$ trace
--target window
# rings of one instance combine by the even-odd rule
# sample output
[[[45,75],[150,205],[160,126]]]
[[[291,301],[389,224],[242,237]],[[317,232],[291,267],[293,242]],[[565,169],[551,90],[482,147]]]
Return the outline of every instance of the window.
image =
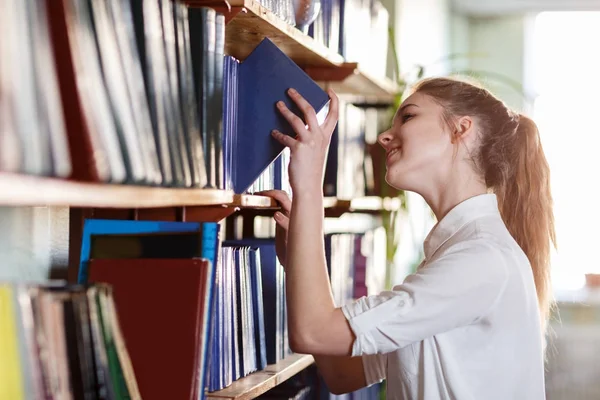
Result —
[[[533,115],[540,128],[542,142],[551,168],[558,246],[558,251],[553,255],[552,265],[555,290],[577,289],[583,287],[586,273],[600,273],[600,261],[596,253],[600,247],[600,49],[597,43],[600,33],[600,12],[544,12],[536,15],[530,43],[532,52],[528,83],[537,95],[533,108]]]

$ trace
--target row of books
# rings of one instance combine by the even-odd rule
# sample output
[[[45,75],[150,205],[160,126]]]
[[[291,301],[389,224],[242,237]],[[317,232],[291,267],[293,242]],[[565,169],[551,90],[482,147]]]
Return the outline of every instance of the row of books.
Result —
[[[158,399],[169,398],[204,398],[207,391],[220,390],[240,378],[281,360],[291,353],[288,340],[284,272],[277,260],[273,239],[249,239],[220,242],[219,224],[120,220],[86,220],[84,224],[80,259],[79,286],[72,288],[30,288],[12,293],[3,288],[1,306],[8,307],[8,298],[15,298],[12,303],[33,307],[34,316],[43,323],[40,328],[48,328],[46,318],[72,318],[63,324],[66,332],[53,337],[62,346],[74,345],[71,350],[54,346],[40,353],[47,365],[62,365],[61,369],[40,373],[37,361],[32,364],[30,353],[21,352],[21,358],[27,356],[27,368],[20,370],[29,390],[41,390],[37,382],[43,377],[43,383],[67,398],[80,398],[79,393],[106,392],[110,395],[89,398],[124,398],[127,394],[132,398]],[[381,244],[381,237],[374,231],[362,235],[336,234],[326,236],[326,251],[334,297],[338,305],[378,290],[375,263],[377,254],[386,254],[376,247]],[[6,346],[14,342],[16,330],[3,320],[0,343]],[[36,296],[60,304],[57,311],[26,299]],[[100,350],[97,335],[95,316],[99,316],[106,344]],[[32,331],[19,337],[31,340]],[[5,374],[0,379],[7,381],[13,378]],[[111,363],[108,367],[101,363],[108,359]],[[16,360],[3,356],[3,362]],[[20,323],[31,324],[21,317]],[[94,361],[91,355],[103,358]]]
[[[50,282],[43,286],[0,283],[0,352],[1,356],[0,381],[0,399],[15,400],[42,399],[141,399],[134,371],[120,324],[123,319],[118,317],[111,287],[103,284],[88,286],[66,286],[58,282]]]
[[[235,381],[253,372],[266,368],[268,364],[277,363],[291,353],[287,336],[287,313],[285,303],[285,290],[283,269],[277,260],[273,240],[247,240],[224,243],[221,255],[221,262],[217,262],[215,294],[216,309],[214,315],[210,378],[208,390],[213,391],[223,389]]]
[[[201,9],[189,9],[182,4],[168,0],[112,0],[99,2],[74,0],[48,0],[35,3],[3,1],[2,25],[8,33],[0,38],[1,63],[0,68],[0,112],[2,116],[0,169],[5,171],[73,178],[79,180],[187,187],[217,187],[221,179],[219,174],[220,120],[222,105],[219,86],[224,48],[224,17]]]
[[[215,267],[220,244],[219,237],[219,225],[214,223],[176,223],[149,221],[110,220],[86,220],[83,230],[78,281],[83,284],[90,282],[100,282],[112,285],[121,324],[142,398],[146,399],[183,398],[203,398],[209,377],[209,361],[212,351],[210,343],[214,320]]]
[[[259,3],[270,10],[276,15],[278,16],[287,23],[291,25],[295,25],[296,23],[294,8],[294,0],[258,0]]]
[[[389,128],[388,114],[386,110],[357,106],[340,100],[338,124],[332,136],[326,166],[324,182],[324,195],[336,197],[340,199],[350,199],[366,196],[381,196],[392,195],[382,189],[385,185],[385,151],[377,142],[377,136],[379,132]]]
[[[283,99],[294,112],[300,113],[285,92],[295,86],[325,117],[329,98],[324,91],[267,38],[242,63],[224,55],[224,16],[209,8],[190,8],[174,0],[110,0],[102,3],[73,0],[48,0],[39,4],[10,4],[2,16],[9,33],[0,37],[1,64],[0,109],[2,128],[0,136],[0,170],[14,172],[72,178],[77,180],[185,187],[208,187],[234,189],[237,193],[281,187],[286,172],[285,161],[272,166],[284,148],[269,135],[273,128],[292,135],[293,131],[275,108],[275,103]]]
[[[385,232],[381,227],[361,234],[338,233],[325,235],[325,251],[334,299],[336,306],[341,306],[358,298],[379,293],[384,290],[385,268],[385,263],[381,263],[381,254],[385,254]]]
[[[309,29],[309,35],[344,57],[347,62],[357,62],[361,65],[361,69],[381,78],[386,75],[388,44],[388,28],[389,14],[387,10],[379,0],[321,0],[321,11]]]
[[[114,220],[86,220],[84,224],[79,279],[80,283],[101,282],[114,286],[116,302],[122,315],[124,335],[130,347],[132,363],[138,377],[140,390],[144,398],[165,398],[169,392],[173,398],[204,396],[204,390],[215,391],[229,386],[233,381],[281,360],[290,353],[287,331],[283,270],[276,259],[274,241],[240,241],[219,243],[219,225],[212,223],[190,223]],[[152,343],[170,343],[165,349],[149,352]],[[165,380],[173,383],[162,389]]]

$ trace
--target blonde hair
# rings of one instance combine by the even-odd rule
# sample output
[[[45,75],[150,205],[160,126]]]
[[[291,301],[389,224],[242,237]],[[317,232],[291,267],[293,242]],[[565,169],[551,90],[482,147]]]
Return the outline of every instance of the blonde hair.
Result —
[[[528,257],[533,272],[541,318],[543,333],[549,317],[552,304],[550,269],[550,258],[551,246],[556,244],[553,204],[550,187],[550,175],[549,166],[543,151],[537,126],[533,120],[521,114],[515,113],[487,90],[467,82],[446,78],[431,78],[418,82],[413,91],[428,95],[445,108],[443,119],[451,126],[456,117],[467,115],[476,118],[480,127],[480,145],[477,153],[473,155],[476,169],[482,174],[486,184],[497,196],[501,215],[510,233]]]

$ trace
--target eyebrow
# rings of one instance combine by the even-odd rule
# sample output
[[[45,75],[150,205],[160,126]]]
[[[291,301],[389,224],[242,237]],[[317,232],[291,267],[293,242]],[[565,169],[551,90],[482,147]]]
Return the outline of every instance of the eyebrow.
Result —
[[[401,112],[405,110],[407,108],[411,106],[419,107],[419,106],[413,103],[408,103],[410,104],[407,104],[401,107],[399,111]]]

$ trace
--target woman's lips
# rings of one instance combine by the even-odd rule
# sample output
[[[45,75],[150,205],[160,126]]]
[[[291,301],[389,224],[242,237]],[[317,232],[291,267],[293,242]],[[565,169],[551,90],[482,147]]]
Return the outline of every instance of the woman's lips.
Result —
[[[395,148],[391,150],[387,153],[386,163],[389,163],[392,157],[400,151],[400,148]]]

